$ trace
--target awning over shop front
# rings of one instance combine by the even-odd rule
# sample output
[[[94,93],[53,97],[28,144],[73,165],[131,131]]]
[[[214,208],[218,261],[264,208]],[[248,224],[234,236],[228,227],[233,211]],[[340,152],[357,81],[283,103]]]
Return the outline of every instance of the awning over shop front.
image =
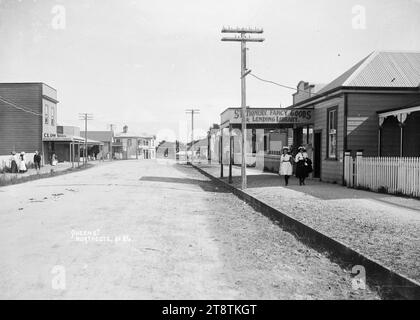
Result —
[[[379,123],[380,127],[382,126],[386,118],[392,116],[396,117],[398,121],[400,124],[404,124],[409,114],[415,112],[420,111],[420,106],[415,106],[411,107],[403,108],[400,109],[387,111],[381,112],[378,113],[379,119]]]
[[[44,136],[43,141],[48,142],[60,142],[67,143],[84,144],[86,140],[82,137],[78,136],[60,135],[59,135],[55,137],[45,137]],[[87,139],[87,143],[89,146],[96,145],[104,145],[104,143],[102,142],[89,139]]]
[[[388,156],[397,156],[396,147],[399,146],[399,157],[414,157],[418,156],[418,150],[420,150],[420,145],[418,142],[418,128],[420,105],[413,104],[413,105],[392,110],[387,110],[378,112],[379,125],[378,140],[378,154]],[[399,125],[395,127],[395,118]],[[399,132],[399,143],[397,142],[398,136]],[[387,143],[384,144],[385,140]]]

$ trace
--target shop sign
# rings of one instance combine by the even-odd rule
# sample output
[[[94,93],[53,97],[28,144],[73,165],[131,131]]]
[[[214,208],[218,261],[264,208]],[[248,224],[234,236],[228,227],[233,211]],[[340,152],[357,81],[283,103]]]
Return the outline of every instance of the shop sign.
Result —
[[[271,108],[247,108],[247,123],[250,124],[311,124],[313,121],[313,110],[307,109],[293,109]],[[221,123],[224,124],[228,122],[231,124],[240,124],[242,121],[242,113],[240,108],[231,108],[223,112],[221,116]]]
[[[50,138],[57,137],[57,134],[51,133],[45,133],[43,134],[44,138]]]

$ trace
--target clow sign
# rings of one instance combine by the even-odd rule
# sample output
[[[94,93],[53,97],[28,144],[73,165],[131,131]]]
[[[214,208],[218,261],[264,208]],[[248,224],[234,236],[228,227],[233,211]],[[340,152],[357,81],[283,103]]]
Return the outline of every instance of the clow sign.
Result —
[[[247,108],[247,123],[250,124],[311,124],[313,121],[313,110],[307,109],[293,109],[271,108]],[[231,124],[240,124],[242,121],[242,113],[240,108],[230,108],[221,113],[221,121],[222,125],[228,122]]]
[[[53,138],[57,137],[57,134],[51,133],[45,133],[43,134],[44,138]]]

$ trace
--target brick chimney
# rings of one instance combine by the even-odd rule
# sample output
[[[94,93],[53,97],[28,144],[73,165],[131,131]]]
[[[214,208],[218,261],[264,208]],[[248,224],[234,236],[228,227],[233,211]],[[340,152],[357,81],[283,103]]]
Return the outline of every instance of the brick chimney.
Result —
[[[128,131],[128,127],[126,124],[123,128],[123,133],[127,133]]]

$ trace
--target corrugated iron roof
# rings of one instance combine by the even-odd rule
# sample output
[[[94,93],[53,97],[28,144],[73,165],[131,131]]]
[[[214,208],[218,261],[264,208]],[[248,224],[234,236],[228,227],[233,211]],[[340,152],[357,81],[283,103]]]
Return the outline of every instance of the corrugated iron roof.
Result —
[[[344,73],[330,83],[316,94],[321,94],[340,87],[385,87],[414,88],[420,86],[420,52],[402,52],[378,51],[370,54]]]
[[[87,134],[88,139],[96,140],[97,141],[108,142],[112,140],[113,133],[111,132],[113,131],[88,131]],[[84,137],[85,133],[86,132],[82,131],[80,132],[80,136]]]
[[[420,84],[420,52],[376,52],[372,59],[370,59],[351,77],[344,83],[344,86],[367,87],[418,87]]]

